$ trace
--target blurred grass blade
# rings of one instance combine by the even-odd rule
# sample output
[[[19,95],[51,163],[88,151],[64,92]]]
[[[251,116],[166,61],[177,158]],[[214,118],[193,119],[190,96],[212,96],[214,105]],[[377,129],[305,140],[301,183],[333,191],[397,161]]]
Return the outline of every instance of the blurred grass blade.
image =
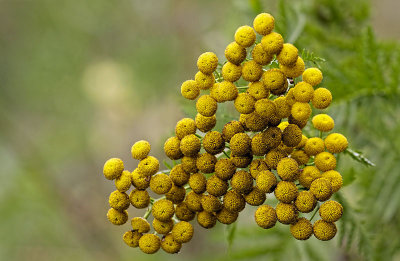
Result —
[[[355,160],[363,164],[364,165],[369,167],[370,166],[375,167],[376,165],[371,161],[364,156],[361,152],[355,151],[351,149],[347,148],[344,152],[349,155]]]

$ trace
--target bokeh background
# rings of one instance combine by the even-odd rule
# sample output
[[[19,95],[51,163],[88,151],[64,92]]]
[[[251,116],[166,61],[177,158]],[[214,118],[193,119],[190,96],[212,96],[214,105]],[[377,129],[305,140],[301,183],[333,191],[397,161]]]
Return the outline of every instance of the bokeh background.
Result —
[[[395,0],[307,0],[291,1],[251,0],[215,1],[149,0],[145,1],[129,0],[114,1],[102,0],[71,1],[67,0],[0,0],[0,260],[266,260],[400,260],[400,140],[398,136],[400,129],[400,17],[398,13],[400,2]],[[221,224],[209,231],[197,227],[194,240],[184,246],[180,254],[170,256],[160,252],[150,257],[126,246],[121,237],[130,224],[117,228],[107,221],[108,197],[114,185],[102,176],[102,166],[110,156],[123,159],[128,169],[133,170],[138,162],[130,158],[130,147],[136,140],[146,139],[151,142],[153,155],[165,160],[162,149],[165,139],[172,134],[176,121],[193,112],[193,104],[180,98],[180,83],[195,76],[197,56],[205,51],[214,51],[224,61],[223,51],[239,25],[250,24],[258,12],[269,12],[275,16],[278,31],[301,50],[327,61],[319,63],[324,73],[324,86],[333,91],[334,103],[329,112],[336,120],[336,129],[347,136],[353,149],[358,150],[375,163],[377,167],[368,167],[346,156],[341,157],[338,169],[344,176],[345,186],[339,198],[347,212],[338,224],[339,234],[331,242],[320,242],[314,238],[306,242],[298,242],[291,238],[288,227],[281,225],[267,231],[258,228],[253,220],[254,208],[247,207],[240,217],[235,232]],[[307,66],[315,66],[310,59]]]

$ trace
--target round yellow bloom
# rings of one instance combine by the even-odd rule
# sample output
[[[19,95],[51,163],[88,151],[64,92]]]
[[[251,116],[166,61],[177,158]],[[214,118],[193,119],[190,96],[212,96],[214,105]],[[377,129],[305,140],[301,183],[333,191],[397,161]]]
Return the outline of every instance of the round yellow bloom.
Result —
[[[302,138],[302,132],[300,128],[296,125],[294,124],[290,124],[283,130],[282,135],[282,143],[289,147],[294,147],[298,145],[301,142]]]
[[[193,191],[192,191],[187,194],[185,201],[189,209],[194,212],[200,212],[203,210],[201,202],[202,195],[201,194],[197,194]]]
[[[192,173],[196,173],[198,170],[196,165],[197,157],[199,155],[196,155],[192,157],[185,156],[181,159],[181,163],[184,171],[190,174]]]
[[[238,90],[236,86],[231,82],[227,81],[223,81],[218,85],[220,100],[221,98],[221,102],[230,101],[232,101],[236,99],[238,95]]]
[[[220,179],[215,175],[214,175],[208,179],[207,182],[206,189],[209,194],[215,196],[221,196],[225,194],[227,192],[228,188],[228,182]]]
[[[271,93],[278,95],[282,93],[283,88],[285,92],[286,90],[287,84],[287,80],[285,74],[280,70],[276,68],[275,68],[267,70],[263,73],[262,77],[262,81],[264,85],[267,89],[271,91]]]
[[[144,234],[139,240],[139,247],[144,253],[148,254],[152,254],[156,253],[159,249],[161,245],[161,242],[159,237],[154,234]]]
[[[216,223],[217,220],[215,215],[212,213],[204,211],[197,213],[197,220],[198,224],[204,228],[208,229],[214,227]]]
[[[249,167],[249,171],[251,175],[255,180],[261,171],[269,170],[267,165],[265,161],[262,159],[254,159],[251,163]]]
[[[184,136],[192,134],[195,134],[196,130],[196,125],[194,120],[189,118],[184,118],[176,123],[175,132],[177,138],[181,140]]]
[[[256,35],[252,27],[245,25],[246,26],[242,26],[237,29],[234,36],[236,43],[237,43],[241,46],[246,48],[251,46],[255,43],[256,37]]]
[[[275,189],[274,193],[276,198],[281,202],[286,203],[290,203],[295,200],[298,194],[298,191],[296,186],[295,183],[286,181],[280,181]]]
[[[322,176],[319,170],[314,166],[306,166],[300,173],[299,177],[299,181],[302,186],[306,188],[310,188],[311,183],[316,179],[320,178]]]
[[[333,192],[332,189],[332,187],[329,180],[325,178],[318,178],[311,183],[310,187],[310,191],[315,197],[318,201],[324,201],[330,198]]]
[[[270,54],[266,52],[265,52],[261,44],[256,44],[252,51],[252,57],[255,62],[262,66],[267,65],[272,61],[273,57],[274,56]]]
[[[221,133],[217,131],[211,131],[206,134],[203,139],[203,148],[209,153],[215,155],[220,153],[224,150],[225,146],[225,141]]]
[[[257,101],[254,106],[255,108],[256,113],[262,117],[268,119],[275,115],[277,109],[275,103],[267,98],[265,98]]]
[[[295,78],[299,77],[303,73],[305,69],[305,65],[303,59],[299,57],[298,56],[297,60],[294,65],[290,66],[286,66],[281,64],[280,65],[279,67],[286,76],[290,78]]]
[[[148,176],[154,175],[159,169],[159,163],[158,159],[152,156],[147,156],[147,157],[139,162],[138,166],[138,170],[145,175]]]
[[[171,178],[167,175],[163,173],[153,175],[150,181],[150,186],[151,190],[157,194],[164,194],[168,192],[171,188],[172,187],[172,183]]]
[[[299,172],[299,166],[295,159],[289,158],[284,158],[280,160],[277,166],[277,173],[283,181],[293,181],[297,179]]]
[[[176,137],[169,137],[164,144],[164,151],[167,157],[168,157],[173,160],[176,160],[182,158],[183,155],[180,149],[180,140]]]
[[[205,74],[212,74],[216,69],[218,65],[218,57],[212,52],[206,52],[202,54],[198,57],[197,63],[198,70]]]
[[[246,93],[242,93],[238,95],[234,102],[235,107],[238,112],[244,114],[248,114],[254,111],[255,108],[254,107],[256,101],[250,94]]]
[[[294,45],[289,43],[284,43],[282,49],[277,56],[277,59],[280,64],[287,66],[291,66],[295,64],[297,60],[298,56],[298,50]]]
[[[145,190],[141,190],[136,189],[132,190],[129,196],[130,201],[132,205],[136,208],[140,209],[148,207],[148,206],[150,203],[150,197],[147,191]]]
[[[215,115],[209,116],[211,117],[204,116],[198,113],[195,118],[195,124],[198,129],[202,132],[205,133],[211,130],[215,127],[216,123],[216,117]]]
[[[242,78],[247,81],[252,82],[258,81],[261,77],[263,73],[262,66],[257,63],[253,60],[252,60],[245,62],[242,66]]]
[[[111,180],[118,178],[122,173],[124,169],[124,165],[122,160],[118,158],[112,158],[108,160],[107,160],[103,168],[103,173],[106,179]]]
[[[328,152],[321,152],[315,156],[315,166],[320,170],[326,172],[324,171],[334,170],[336,167],[337,162],[335,156],[332,154]]]
[[[277,148],[281,142],[282,134],[281,130],[277,127],[269,127],[268,129],[263,132],[264,140],[265,144],[266,142],[267,147],[269,150]]]
[[[329,179],[331,184],[333,193],[337,192],[342,186],[343,185],[343,181],[342,177],[340,173],[334,170],[330,170],[323,173],[322,172],[322,177],[325,178]]]
[[[323,78],[322,72],[317,68],[307,68],[303,73],[302,77],[303,81],[308,83],[312,85],[313,86],[315,86],[321,83]]]
[[[309,156],[302,150],[295,150],[290,154],[291,158],[292,158],[297,162],[299,166],[307,164],[309,162],[310,156]]]
[[[301,212],[304,213],[308,213],[312,211],[315,208],[317,201],[313,194],[309,191],[300,191],[294,203],[296,208]]]
[[[234,190],[230,190],[224,195],[223,200],[223,207],[232,212],[238,212],[242,211],[245,207],[245,205],[246,203],[244,198],[238,191]]]
[[[332,99],[332,95],[330,91],[328,89],[324,88],[317,88],[314,92],[312,100],[311,100],[314,107],[318,109],[324,109],[328,107],[331,103]]]
[[[203,95],[197,100],[196,105],[197,112],[204,116],[210,117],[214,115],[217,110],[217,108],[218,106],[216,101],[209,95]]]
[[[142,235],[142,234],[136,231],[130,230],[132,231],[129,231],[125,232],[123,236],[123,240],[128,246],[133,247],[138,247],[139,245],[139,241]]]
[[[216,213],[216,217],[219,222],[223,224],[230,224],[234,223],[237,219],[239,214],[236,212],[231,212],[224,208],[222,209]]]
[[[219,159],[215,165],[215,175],[222,180],[230,180],[236,171],[236,167],[233,163],[231,159],[225,159],[221,158],[223,159]]]
[[[313,137],[308,139],[304,147],[304,150],[308,156],[314,156],[324,151],[325,151],[325,147],[324,142],[321,138],[317,137]]]
[[[331,200],[324,202],[321,206],[319,210],[319,214],[322,219],[323,220],[327,222],[335,222],[339,220],[342,216],[343,212],[343,208],[341,204],[338,202]]]
[[[295,119],[291,114],[288,119],[288,121],[290,124],[294,124],[296,125],[301,129],[302,129],[306,126],[308,122],[308,118],[304,120],[301,120]]]
[[[196,81],[192,80],[188,80],[184,82],[183,82],[181,86],[181,93],[183,97],[190,100],[194,100],[198,97],[200,93],[200,89],[198,84]]]
[[[141,160],[145,159],[148,155],[150,151],[151,147],[148,141],[142,140],[140,141],[138,141],[132,146],[131,151],[132,156],[134,159]]]
[[[131,186],[132,182],[131,172],[124,170],[122,174],[116,179],[115,180],[115,185],[117,189],[121,192],[125,192],[129,190]]]
[[[278,221],[283,224],[292,224],[292,223],[296,222],[298,216],[298,212],[293,204],[288,204],[280,202],[276,207],[276,213]]]
[[[170,191],[165,194],[167,200],[169,200],[175,204],[178,204],[185,200],[184,199],[186,194],[186,188],[174,185],[173,185],[170,190]]]
[[[207,181],[205,177],[202,173],[194,173],[196,174],[192,174],[189,179],[189,185],[194,192],[200,194],[206,191],[206,185]]]
[[[197,155],[201,148],[201,144],[200,140],[196,135],[192,134],[184,136],[180,142],[180,149],[184,156],[193,156]]]
[[[174,226],[171,232],[172,235],[175,241],[179,243],[185,243],[189,242],[192,238],[194,233],[194,230],[192,226],[189,222],[183,221],[181,221],[174,225]]]
[[[246,202],[250,205],[255,206],[259,206],[263,204],[265,202],[266,198],[266,194],[260,190],[256,187],[254,187],[253,190],[244,196]]]
[[[274,102],[276,106],[276,116],[281,119],[283,119],[289,117],[291,113],[291,106],[286,102],[286,98],[283,96],[282,96],[275,99]]]
[[[256,136],[255,134],[251,140],[251,151],[253,155],[259,156],[263,156],[267,153],[268,149],[266,144],[264,141],[264,135],[261,133],[257,133]]]
[[[154,229],[157,233],[162,234],[168,234],[172,229],[174,225],[174,223],[172,219],[171,219],[167,221],[161,221],[155,218],[154,219],[152,223]]]
[[[334,153],[338,153],[342,152],[347,148],[348,144],[347,138],[343,135],[339,133],[332,133],[327,136],[324,141],[326,147],[329,152]]]
[[[149,186],[151,178],[150,176],[144,174],[136,168],[131,174],[132,182],[133,185],[136,189],[143,190],[147,189]]]
[[[268,205],[263,205],[259,207],[258,207],[255,213],[255,220],[258,226],[263,227],[261,228],[267,229],[271,228],[276,225],[277,217],[276,212],[274,208]]]
[[[260,34],[262,35],[266,35],[270,33],[271,33],[274,28],[275,20],[274,22],[274,17],[268,13],[261,13],[256,16],[253,22],[253,26],[255,31]]]
[[[226,123],[223,128],[222,133],[224,140],[229,143],[231,139],[235,134],[244,132],[244,128],[242,124],[238,121],[233,121]]]
[[[232,153],[234,153],[236,155],[243,156],[251,152],[251,138],[245,133],[237,133],[231,138],[230,142],[230,146]]]
[[[249,88],[247,89],[247,93],[249,94],[257,100],[263,99],[264,98],[268,98],[269,94],[269,90],[264,86],[262,82],[258,81],[257,82],[253,82],[249,84]]]
[[[117,210],[113,208],[110,208],[107,213],[107,217],[110,222],[115,225],[121,225],[126,223],[128,219],[128,213],[126,210],[120,211]]]
[[[175,211],[173,202],[169,200],[165,199],[162,199],[155,201],[152,208],[152,213],[153,217],[161,221],[163,221],[165,222],[170,220],[174,214]]]
[[[215,196],[211,195],[203,195],[201,199],[201,204],[203,209],[208,212],[216,212],[222,209],[223,206],[219,199]]]
[[[131,219],[132,230],[137,231],[140,233],[146,233],[150,231],[150,225],[147,220],[141,217],[135,217]]]
[[[198,88],[204,90],[208,89],[212,87],[215,81],[215,78],[213,74],[205,74],[200,71],[195,74],[195,81],[197,84]]]
[[[334,121],[329,115],[325,114],[318,114],[313,117],[312,121],[314,128],[323,132],[327,132],[331,131],[334,127]]]
[[[313,86],[308,83],[303,81],[296,84],[293,90],[293,94],[297,102],[307,103],[312,99],[314,91]]]
[[[240,193],[247,193],[251,191],[253,186],[253,179],[250,173],[246,171],[242,170],[238,171],[232,176],[231,183],[232,189],[234,189]]]
[[[298,102],[294,103],[291,109],[291,115],[292,115],[294,119],[301,121],[308,120],[308,119],[311,115],[312,111],[310,106],[308,103],[304,102]]]
[[[234,64],[239,65],[245,60],[246,56],[246,49],[235,42],[232,42],[226,47],[225,52],[225,56],[228,61]]]
[[[313,232],[313,227],[310,221],[307,219],[303,217],[303,218],[298,219],[297,222],[290,225],[290,231],[294,238],[298,239],[299,240],[306,240],[310,238],[312,236]]]
[[[278,33],[274,32],[272,32],[262,37],[261,43],[264,50],[265,51],[271,55],[276,54],[277,54],[282,50],[284,41],[282,35]]]
[[[165,236],[161,242],[161,246],[163,250],[167,253],[174,254],[179,252],[182,246],[182,244],[175,241],[172,235],[173,234],[169,234]]]
[[[128,209],[130,205],[129,196],[125,193],[117,190],[113,192],[112,192],[109,197],[109,206],[119,211],[122,211]]]
[[[265,193],[271,193],[276,187],[277,183],[277,179],[274,174],[270,171],[269,170],[260,171],[256,178],[256,187],[261,191]]]
[[[277,167],[278,162],[283,158],[287,156],[286,153],[285,153],[280,150],[275,149],[268,152],[265,157],[265,161],[270,169],[276,169]]]
[[[228,62],[224,64],[222,68],[222,75],[225,81],[234,82],[238,81],[240,78],[242,73],[242,69],[241,65],[236,65],[230,62]]]
[[[336,225],[334,223],[330,223],[323,220],[318,220],[314,223],[313,227],[313,231],[316,238],[320,240],[325,241],[330,240],[336,235],[337,231]]]
[[[235,153],[231,153],[230,158],[235,166],[238,168],[246,168],[251,162],[253,158],[253,157],[250,153],[243,156],[239,156],[234,154]]]
[[[197,168],[203,173],[210,173],[214,172],[215,168],[215,165],[217,161],[217,158],[213,155],[209,153],[205,152],[198,157],[196,163]]]
[[[245,126],[246,125],[247,130],[255,132],[258,132],[264,130],[267,126],[269,122],[268,119],[260,115],[256,112],[255,111],[247,115],[247,117],[244,121]]]
[[[302,135],[302,139],[300,143],[294,148],[299,149],[300,149],[304,147],[308,139],[305,135]]]

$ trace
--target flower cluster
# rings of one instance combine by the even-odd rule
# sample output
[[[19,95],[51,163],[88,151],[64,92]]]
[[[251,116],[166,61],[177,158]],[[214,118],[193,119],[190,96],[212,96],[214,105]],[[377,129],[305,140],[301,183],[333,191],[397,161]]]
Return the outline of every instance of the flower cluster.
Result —
[[[290,231],[295,239],[306,240],[313,235],[320,240],[331,240],[337,232],[335,223],[342,215],[343,209],[340,203],[329,199],[342,187],[343,181],[340,173],[335,170],[337,163],[336,156],[348,147],[347,137],[339,133],[330,133],[334,127],[334,121],[329,115],[322,113],[314,115],[308,125],[312,112],[325,109],[332,103],[331,91],[319,86],[324,78],[319,68],[305,68],[305,64],[294,45],[285,42],[282,36],[274,31],[274,18],[269,14],[263,13],[254,18],[253,27],[243,25],[236,30],[234,41],[225,48],[226,63],[220,64],[216,54],[209,52],[201,54],[197,61],[198,71],[192,80],[185,81],[181,86],[181,95],[190,100],[196,100],[196,119],[184,118],[177,122],[174,136],[167,139],[164,145],[165,155],[174,161],[174,166],[168,171],[159,171],[159,160],[149,155],[151,145],[146,141],[139,141],[132,146],[132,157],[140,161],[137,168],[131,173],[125,170],[122,161],[114,158],[107,161],[104,167],[104,176],[108,179],[114,179],[117,190],[111,193],[109,202],[111,207],[107,215],[111,223],[118,225],[126,223],[128,219],[127,208],[131,205],[139,209],[148,208],[144,217],[134,217],[131,222],[132,229],[124,234],[123,239],[131,247],[138,247],[145,253],[155,253],[160,248],[169,253],[177,253],[183,244],[191,240],[194,230],[189,222],[195,219],[200,226],[207,229],[214,227],[217,222],[228,224],[234,223],[246,205],[259,206],[255,212],[255,222],[264,229],[272,228],[277,222],[290,225]],[[237,119],[225,123],[221,131],[214,130],[217,120],[218,104],[232,101],[238,115]],[[267,196],[277,198],[278,203],[275,207],[265,204]],[[150,198],[148,187],[154,193],[162,196],[158,199]],[[310,223],[318,209],[320,220]],[[154,218],[151,227],[147,220],[151,213]],[[303,214],[314,211],[314,215],[309,219]],[[310,134],[311,130],[318,133],[315,137]],[[126,194],[132,184],[135,189]],[[306,126],[310,131],[304,131]]]

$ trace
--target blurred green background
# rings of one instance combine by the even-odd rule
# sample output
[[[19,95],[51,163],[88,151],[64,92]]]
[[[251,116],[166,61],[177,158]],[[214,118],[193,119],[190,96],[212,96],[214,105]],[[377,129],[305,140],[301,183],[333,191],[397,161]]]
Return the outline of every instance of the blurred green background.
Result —
[[[190,1],[169,0],[127,1],[88,0],[82,1],[58,0],[0,0],[0,260],[188,260],[346,260],[400,260],[400,128],[400,25],[398,1],[335,0],[267,1],[256,0]],[[138,139],[148,139],[152,145],[152,154],[164,159],[162,148],[164,141],[173,131],[176,121],[185,116],[186,107],[195,105],[180,98],[180,83],[195,76],[197,56],[205,51],[214,51],[224,61],[223,51],[239,25],[250,24],[258,12],[269,12],[275,16],[278,31],[301,50],[306,49],[309,55],[308,66],[313,66],[311,53],[327,61],[319,63],[324,73],[324,86],[333,91],[334,103],[329,112],[336,119],[336,131],[343,132],[348,138],[353,149],[360,150],[377,165],[373,168],[364,166],[344,155],[337,169],[343,174],[346,185],[337,199],[345,205],[345,215],[338,224],[339,234],[331,242],[320,242],[314,238],[304,242],[297,242],[291,237],[287,226],[280,225],[268,231],[258,228],[253,219],[254,208],[249,207],[241,214],[229,253],[227,239],[233,232],[220,224],[208,231],[197,227],[194,240],[184,246],[180,255],[167,255],[161,252],[148,256],[126,246],[120,237],[130,224],[118,228],[107,222],[108,196],[115,186],[102,177],[103,163],[110,157],[118,157],[124,160],[127,169],[133,170],[138,162],[130,158],[130,146]]]

